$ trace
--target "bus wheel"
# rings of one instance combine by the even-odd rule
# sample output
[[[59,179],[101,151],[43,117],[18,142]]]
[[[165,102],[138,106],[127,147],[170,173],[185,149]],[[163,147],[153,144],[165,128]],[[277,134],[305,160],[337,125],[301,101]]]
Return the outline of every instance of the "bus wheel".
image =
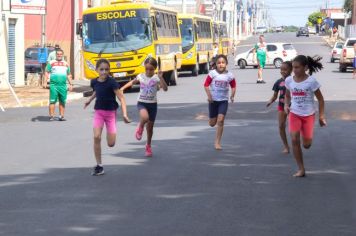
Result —
[[[199,72],[199,66],[198,62],[194,65],[196,66],[193,66],[192,72],[192,76],[198,76]]]
[[[202,71],[204,74],[208,74],[209,72],[210,63],[209,60],[204,64],[203,65]]]
[[[169,82],[171,86],[176,86],[177,84],[177,80],[178,74],[177,69],[175,69],[171,72],[170,76],[170,80]]]

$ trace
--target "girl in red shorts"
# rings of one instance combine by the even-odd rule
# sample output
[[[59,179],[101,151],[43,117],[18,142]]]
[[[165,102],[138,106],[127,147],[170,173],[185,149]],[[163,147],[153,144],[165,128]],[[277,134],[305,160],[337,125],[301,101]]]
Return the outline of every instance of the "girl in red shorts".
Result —
[[[92,96],[85,102],[85,108],[96,98],[94,109],[95,109],[93,125],[94,139],[94,152],[97,164],[93,169],[92,175],[96,176],[104,174],[104,169],[102,165],[101,150],[101,138],[104,125],[105,124],[107,132],[107,143],[109,147],[113,147],[115,145],[116,137],[116,113],[118,108],[118,104],[116,101],[116,97],[120,100],[123,116],[125,123],[129,123],[130,121],[127,115],[127,111],[125,99],[123,93],[119,88],[119,84],[115,80],[115,79],[109,76],[110,70],[110,64],[108,60],[104,59],[99,59],[96,64],[96,70],[99,75],[98,78],[91,80],[91,85],[93,92]]]
[[[292,61],[294,76],[290,76],[285,80],[286,92],[285,103],[284,108],[286,113],[289,114],[289,129],[292,139],[293,153],[299,169],[294,175],[296,177],[305,177],[305,170],[303,160],[303,156],[300,139],[302,138],[304,148],[309,149],[312,143],[315,115],[314,94],[317,99],[319,104],[319,122],[321,127],[326,126],[326,120],[324,116],[324,101],[323,96],[320,90],[320,85],[316,79],[312,75],[313,73],[318,71],[323,68],[322,64],[320,63],[321,57],[312,57],[301,55],[299,55]],[[309,70],[309,74],[305,73]]]
[[[292,67],[292,62],[288,61],[287,61],[281,65],[280,72],[282,76],[283,77],[276,81],[272,89],[274,93],[272,97],[267,104],[267,108],[268,107],[278,98],[278,112],[279,130],[280,136],[284,145],[283,153],[288,154],[290,150],[289,147],[286,132],[286,125],[287,115],[284,110],[284,101],[286,89],[285,84],[285,79],[290,76],[293,68]],[[279,98],[278,96],[279,93]]]

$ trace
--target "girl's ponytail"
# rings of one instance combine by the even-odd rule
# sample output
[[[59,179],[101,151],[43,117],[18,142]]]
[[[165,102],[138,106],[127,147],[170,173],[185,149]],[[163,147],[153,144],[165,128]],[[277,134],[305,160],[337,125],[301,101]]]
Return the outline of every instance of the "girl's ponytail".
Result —
[[[315,72],[317,72],[324,68],[321,62],[322,57],[318,56],[311,57],[309,56],[299,55],[293,59],[293,62],[297,62],[301,64],[303,66],[308,66],[309,71],[309,75],[311,75]]]
[[[309,74],[311,75],[315,72],[317,72],[324,68],[323,67],[322,63],[320,62],[322,58],[323,57],[318,56],[314,56],[314,57],[307,56],[308,66],[309,70]]]

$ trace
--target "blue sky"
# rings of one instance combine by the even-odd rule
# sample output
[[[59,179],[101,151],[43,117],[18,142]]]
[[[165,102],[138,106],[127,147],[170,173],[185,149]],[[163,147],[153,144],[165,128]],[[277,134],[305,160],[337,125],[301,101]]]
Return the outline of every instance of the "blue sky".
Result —
[[[318,11],[321,7],[325,8],[326,4],[326,0],[265,0],[265,4],[269,7],[272,17],[273,15],[274,24],[279,25],[291,25],[302,26],[306,23],[308,15],[314,11]],[[345,0],[329,0],[330,7],[342,7]]]

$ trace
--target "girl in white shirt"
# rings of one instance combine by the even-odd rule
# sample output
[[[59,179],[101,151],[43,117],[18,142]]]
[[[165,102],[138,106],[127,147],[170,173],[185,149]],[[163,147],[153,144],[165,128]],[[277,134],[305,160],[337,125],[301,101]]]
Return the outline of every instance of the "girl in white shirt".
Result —
[[[317,99],[319,104],[319,122],[321,127],[326,126],[326,120],[324,114],[324,101],[323,96],[320,90],[320,85],[316,79],[312,75],[313,73],[322,69],[323,65],[320,63],[321,57],[312,57],[301,55],[299,55],[292,61],[294,76],[290,76],[285,80],[286,92],[285,103],[284,108],[286,113],[289,114],[289,129],[291,136],[294,156],[296,160],[299,170],[293,175],[296,177],[305,177],[305,170],[303,160],[303,156],[300,139],[302,138],[304,148],[308,149],[311,147],[313,136],[313,132],[315,116],[314,95]],[[309,74],[305,73],[309,70]]]
[[[144,61],[145,73],[139,74],[136,78],[125,85],[120,89],[123,91],[135,84],[140,84],[140,91],[138,96],[138,100],[137,107],[139,111],[140,121],[136,129],[135,136],[137,140],[141,140],[145,125],[146,125],[147,135],[147,141],[145,149],[145,156],[150,157],[153,155],[151,145],[154,124],[157,112],[157,91],[161,88],[165,91],[169,90],[163,77],[163,73],[159,70],[158,74],[155,74],[158,64],[155,58],[150,57]]]

